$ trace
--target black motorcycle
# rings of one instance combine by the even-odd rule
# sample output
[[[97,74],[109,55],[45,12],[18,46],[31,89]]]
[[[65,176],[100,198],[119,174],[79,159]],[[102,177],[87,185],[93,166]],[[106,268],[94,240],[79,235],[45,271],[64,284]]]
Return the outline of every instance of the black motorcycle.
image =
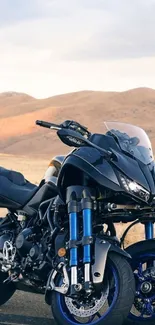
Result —
[[[126,251],[130,254],[132,258],[130,264],[132,268],[135,277],[136,287],[136,293],[134,303],[126,321],[125,321],[124,325],[140,325],[144,324],[148,325],[155,324],[155,246],[154,233],[155,213],[153,208],[151,212],[148,207],[148,211],[144,211],[142,215],[137,218],[137,220],[130,224],[130,225],[125,231],[121,239],[122,246],[124,249],[124,243],[126,236],[131,228],[140,223],[144,225],[144,231],[146,240],[143,240],[132,245],[127,247]]]
[[[43,180],[37,188],[24,179],[21,175],[3,170],[0,177],[0,206],[8,208],[9,214],[0,222],[0,305],[8,301],[16,290],[20,290],[45,294],[45,300],[51,306],[54,319],[60,324],[101,324],[112,325],[117,323],[121,325],[127,316],[134,301],[135,289],[135,282],[132,270],[129,264],[131,255],[121,249],[113,223],[135,218],[152,204],[153,193],[148,184],[148,179],[152,172],[148,170],[147,163],[152,161],[150,148],[148,146],[149,141],[144,131],[135,127],[122,124],[106,124],[109,130],[106,134],[92,134],[83,126],[73,121],[67,121],[60,125],[41,121],[36,121],[38,125],[56,130],[59,137],[64,143],[75,148],[65,158],[56,176],[53,174]],[[57,177],[56,182],[53,181],[53,177]],[[137,129],[140,132],[136,135]]]

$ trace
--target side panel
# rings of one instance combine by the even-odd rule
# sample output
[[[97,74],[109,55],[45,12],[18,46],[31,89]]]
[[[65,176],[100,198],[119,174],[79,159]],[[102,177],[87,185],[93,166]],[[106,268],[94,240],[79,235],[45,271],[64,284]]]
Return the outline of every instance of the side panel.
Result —
[[[36,193],[31,199],[31,200],[21,209],[30,215],[31,216],[35,216],[38,210],[40,204],[44,201],[52,198],[58,194],[56,186],[54,186],[54,184],[49,183],[45,183]]]

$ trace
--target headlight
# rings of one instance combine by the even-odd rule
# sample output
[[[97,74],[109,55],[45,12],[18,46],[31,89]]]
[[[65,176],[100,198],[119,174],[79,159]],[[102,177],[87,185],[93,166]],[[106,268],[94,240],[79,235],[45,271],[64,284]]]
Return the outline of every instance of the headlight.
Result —
[[[120,179],[125,190],[134,195],[147,202],[149,201],[150,195],[149,191],[146,190],[141,186],[135,182],[127,178],[123,175],[121,173],[120,178]]]

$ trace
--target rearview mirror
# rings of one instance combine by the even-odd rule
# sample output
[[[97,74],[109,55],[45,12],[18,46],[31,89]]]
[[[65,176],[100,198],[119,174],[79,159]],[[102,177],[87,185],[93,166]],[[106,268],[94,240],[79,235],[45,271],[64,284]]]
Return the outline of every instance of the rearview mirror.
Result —
[[[62,129],[57,132],[57,133],[62,142],[69,146],[76,147],[86,146],[86,145],[88,146],[89,144],[85,138],[77,132],[69,129]]]

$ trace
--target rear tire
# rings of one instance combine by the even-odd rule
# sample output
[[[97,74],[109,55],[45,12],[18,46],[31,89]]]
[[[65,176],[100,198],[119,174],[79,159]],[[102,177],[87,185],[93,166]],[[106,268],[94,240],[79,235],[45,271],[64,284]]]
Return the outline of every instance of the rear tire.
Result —
[[[14,284],[10,282],[10,283],[7,284],[3,283],[4,280],[8,278],[8,273],[5,273],[0,271],[0,306],[6,303],[13,295],[16,289]]]
[[[145,241],[142,241],[137,243],[130,246],[126,249],[127,253],[128,253],[132,256],[131,265],[131,266],[134,272],[135,271],[138,264],[139,263],[145,263],[145,258],[147,262],[148,261],[155,260],[155,240],[149,240]],[[155,312],[154,315],[151,317],[147,317],[139,319],[138,315],[133,317],[131,311],[130,313],[124,324],[125,325],[143,325],[141,324],[148,325],[154,325],[155,323]],[[138,282],[137,285],[138,287]]]
[[[111,299],[112,298],[107,298],[110,306],[106,306],[108,307],[107,313],[103,311],[103,315],[96,320],[88,320],[87,325],[93,324],[100,325],[113,325],[115,324],[122,325],[130,310],[133,303],[135,291],[135,283],[132,271],[128,263],[125,258],[115,253],[110,253],[107,262],[108,271],[112,267],[118,280],[115,282],[118,284],[118,288],[115,287],[116,293],[114,293],[115,297]],[[66,305],[65,297],[56,292],[52,292],[51,297],[51,306],[53,315],[56,322],[60,325],[67,325],[71,324],[73,325],[80,324],[85,324],[80,321],[77,321],[74,315],[70,313]],[[57,285],[61,284],[59,278]],[[112,299],[115,301],[112,303]]]

